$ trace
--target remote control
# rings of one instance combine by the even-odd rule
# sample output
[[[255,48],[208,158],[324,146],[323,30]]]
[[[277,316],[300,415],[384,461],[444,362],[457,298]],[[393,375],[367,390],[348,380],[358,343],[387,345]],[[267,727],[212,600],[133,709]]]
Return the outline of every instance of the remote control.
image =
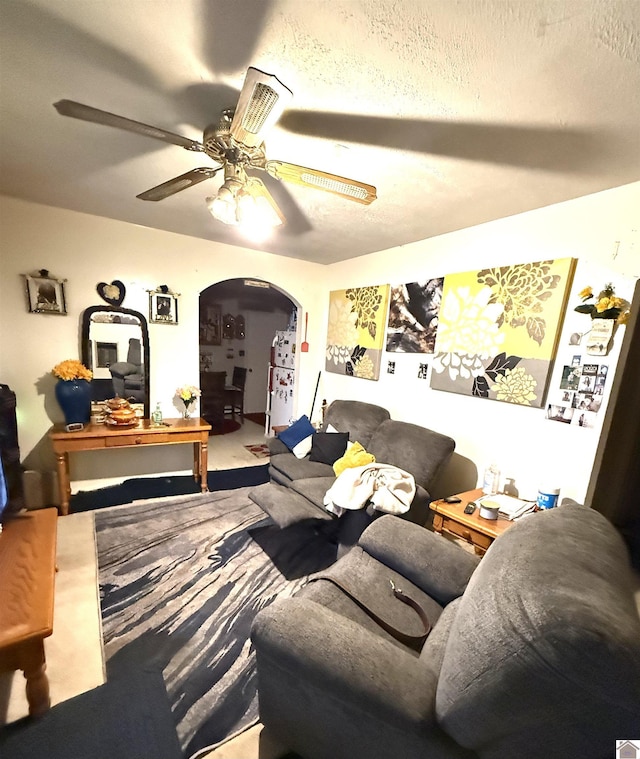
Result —
[[[449,504],[453,504],[460,503],[462,499],[456,496],[448,496],[443,499],[444,502]]]
[[[472,514],[476,510],[476,506],[475,502],[470,502],[465,506],[464,511],[464,513],[470,515],[468,514]]]

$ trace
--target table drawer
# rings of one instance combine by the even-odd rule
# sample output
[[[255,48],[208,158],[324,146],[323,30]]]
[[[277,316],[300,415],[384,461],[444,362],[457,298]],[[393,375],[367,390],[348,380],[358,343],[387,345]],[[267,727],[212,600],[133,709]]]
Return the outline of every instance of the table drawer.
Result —
[[[442,529],[473,544],[486,549],[494,542],[492,538],[449,518],[445,517],[443,519]]]
[[[116,447],[140,445],[159,444],[164,444],[178,441],[168,433],[160,433],[146,434],[142,432],[138,434],[121,435],[110,437],[106,437],[106,447]]]

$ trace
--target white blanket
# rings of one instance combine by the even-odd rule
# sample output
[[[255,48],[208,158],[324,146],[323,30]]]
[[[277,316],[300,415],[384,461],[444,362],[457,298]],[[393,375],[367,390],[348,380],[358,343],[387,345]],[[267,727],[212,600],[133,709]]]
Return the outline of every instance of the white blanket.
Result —
[[[324,506],[330,512],[340,516],[347,510],[364,509],[369,502],[378,510],[393,514],[400,514],[408,511],[415,494],[416,487],[414,478],[411,474],[392,465],[381,463],[370,463],[365,465],[344,470],[336,479],[324,496]]]

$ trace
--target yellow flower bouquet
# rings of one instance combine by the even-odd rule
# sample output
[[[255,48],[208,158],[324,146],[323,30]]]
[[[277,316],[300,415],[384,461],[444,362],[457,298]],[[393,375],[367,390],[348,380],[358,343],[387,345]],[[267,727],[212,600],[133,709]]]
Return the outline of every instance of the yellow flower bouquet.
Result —
[[[615,320],[619,324],[623,324],[627,322],[630,314],[630,303],[624,299],[620,298],[615,295],[615,291],[611,283],[607,283],[603,289],[596,297],[594,294],[593,289],[589,286],[580,291],[579,296],[583,302],[573,310],[577,312],[590,315],[592,319],[599,318]]]
[[[93,376],[92,370],[87,369],[79,360],[69,359],[61,362],[54,366],[51,373],[58,378],[65,381],[81,379],[91,381]]]
[[[182,401],[185,407],[184,417],[189,418],[189,407],[201,394],[200,389],[192,385],[186,385],[178,388],[177,387],[176,394]]]

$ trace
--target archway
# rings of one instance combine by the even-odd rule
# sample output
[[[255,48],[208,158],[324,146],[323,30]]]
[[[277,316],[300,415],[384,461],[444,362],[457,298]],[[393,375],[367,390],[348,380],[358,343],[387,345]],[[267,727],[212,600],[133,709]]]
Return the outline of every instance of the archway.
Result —
[[[269,369],[272,343],[276,332],[290,330],[295,336],[298,320],[298,306],[289,296],[272,283],[262,280],[246,278],[236,278],[214,283],[201,291],[199,300],[200,348],[200,386],[203,392],[200,412],[218,434],[235,429],[247,418],[264,426],[268,397]],[[234,371],[244,375],[245,380],[241,402],[233,408],[233,395],[229,390],[233,383]],[[220,390],[221,381],[228,391]]]

